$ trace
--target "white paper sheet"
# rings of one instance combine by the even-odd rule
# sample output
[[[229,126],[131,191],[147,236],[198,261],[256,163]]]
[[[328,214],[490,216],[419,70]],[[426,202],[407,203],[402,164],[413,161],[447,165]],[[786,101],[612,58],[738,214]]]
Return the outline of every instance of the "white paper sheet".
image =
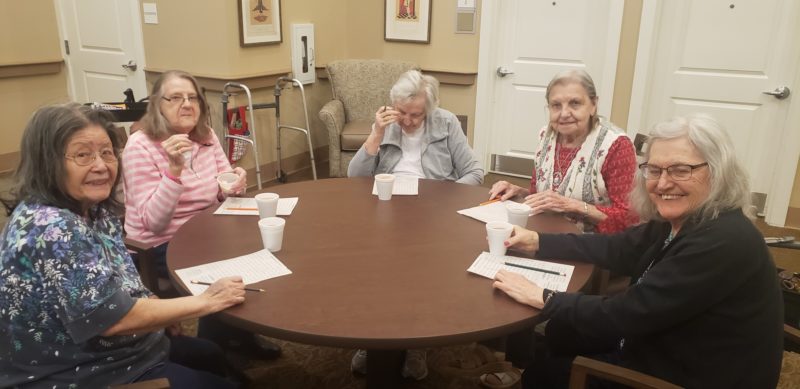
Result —
[[[457,211],[457,213],[476,219],[485,223],[492,221],[498,221],[507,222],[508,220],[507,211],[505,207],[505,203],[511,200],[507,200],[505,201],[498,201],[485,205],[481,205]]]
[[[176,270],[176,274],[187,287],[193,295],[198,295],[204,292],[209,286],[201,285],[190,283],[193,280],[212,283],[220,278],[232,276],[241,276],[246,285],[272,278],[293,273],[270,252],[265,249],[251,254],[192,267]]]
[[[258,215],[258,210],[256,202],[254,198],[234,197],[228,197],[218,208],[214,213],[217,215]],[[290,215],[300,199],[297,197],[291,197],[289,198],[280,198],[278,202],[277,213],[278,216],[286,216]]]
[[[483,251],[467,270],[467,271],[493,280],[497,272],[501,269],[517,273],[522,275],[529,280],[544,288],[562,292],[566,290],[574,270],[574,266],[554,263],[532,259],[509,256],[495,256]],[[512,266],[506,265],[506,262],[559,273],[560,274],[554,274]]]
[[[419,180],[417,177],[401,176],[395,176],[395,180],[392,193],[394,195],[418,195],[418,184]],[[372,192],[373,195],[377,195],[377,188],[374,182]]]

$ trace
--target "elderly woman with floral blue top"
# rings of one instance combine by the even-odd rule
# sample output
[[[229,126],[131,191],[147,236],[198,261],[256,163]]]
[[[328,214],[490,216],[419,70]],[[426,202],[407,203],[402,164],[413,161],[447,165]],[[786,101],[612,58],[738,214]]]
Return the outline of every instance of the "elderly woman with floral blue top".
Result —
[[[219,360],[221,351],[205,341],[181,336],[166,338],[164,328],[184,320],[217,312],[244,301],[244,286],[240,278],[220,279],[201,295],[172,299],[157,299],[143,285],[122,240],[122,229],[117,215],[121,206],[111,195],[119,182],[118,141],[110,114],[75,104],[43,107],[33,115],[24,133],[21,146],[21,157],[10,199],[2,200],[11,217],[0,235],[0,387],[97,388],[157,378],[167,378],[172,388],[228,388],[237,386],[221,376],[182,365],[195,367]],[[186,346],[199,361],[192,361],[176,351]]]

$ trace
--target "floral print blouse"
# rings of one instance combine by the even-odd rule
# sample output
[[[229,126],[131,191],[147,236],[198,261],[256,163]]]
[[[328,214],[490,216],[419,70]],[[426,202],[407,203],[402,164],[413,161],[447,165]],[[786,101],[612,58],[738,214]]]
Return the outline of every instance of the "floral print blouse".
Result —
[[[127,314],[138,298],[148,298],[151,294],[143,285],[123,242],[119,220],[104,209],[96,207],[89,212],[94,216],[88,220],[68,210],[24,200],[16,207],[0,237],[0,387],[95,388],[129,382],[167,358],[169,343],[162,331],[132,335],[104,336],[100,335]]]

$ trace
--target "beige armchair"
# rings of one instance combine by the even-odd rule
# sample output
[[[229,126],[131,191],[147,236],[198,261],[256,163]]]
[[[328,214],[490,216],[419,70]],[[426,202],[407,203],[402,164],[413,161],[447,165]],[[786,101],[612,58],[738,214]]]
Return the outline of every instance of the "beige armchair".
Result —
[[[380,106],[389,104],[389,91],[401,74],[409,70],[419,68],[414,63],[408,62],[377,60],[344,60],[328,63],[327,70],[332,89],[333,100],[324,105],[319,114],[320,119],[324,122],[328,131],[329,143],[330,177],[343,177],[347,175],[347,168],[350,161],[365,141],[370,132],[375,113]]]

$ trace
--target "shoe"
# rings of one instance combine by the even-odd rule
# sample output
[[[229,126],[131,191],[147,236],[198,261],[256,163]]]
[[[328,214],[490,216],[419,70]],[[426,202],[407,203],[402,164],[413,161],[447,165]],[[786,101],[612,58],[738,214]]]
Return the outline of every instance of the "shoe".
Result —
[[[501,372],[499,372],[480,375],[480,381],[483,386],[493,389],[502,389],[509,388],[516,384],[521,379],[521,372],[515,368]]]
[[[403,367],[401,373],[404,378],[411,378],[418,381],[427,377],[428,373],[426,358],[426,350],[407,350]]]
[[[358,349],[354,355],[351,361],[351,371],[354,372],[366,375],[367,373],[367,351],[362,349]]]

